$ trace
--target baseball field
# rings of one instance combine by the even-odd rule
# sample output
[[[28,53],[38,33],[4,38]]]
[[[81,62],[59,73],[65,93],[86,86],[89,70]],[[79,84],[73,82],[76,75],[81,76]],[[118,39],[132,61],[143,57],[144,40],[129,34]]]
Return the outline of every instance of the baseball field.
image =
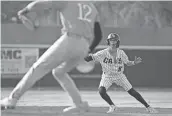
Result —
[[[95,90],[82,90],[80,91],[82,96],[84,100],[87,100],[91,107],[90,112],[85,113],[71,114],[63,114],[62,112],[63,108],[70,106],[72,103],[66,92],[65,93],[62,89],[52,88],[34,88],[25,93],[18,103],[16,108],[12,110],[5,110],[1,111],[1,116],[172,116],[172,89],[168,88],[164,89],[154,88],[136,88],[151,105],[156,108],[159,112],[160,113],[154,114],[147,113],[145,108],[137,101],[132,97],[129,95],[124,91],[120,89],[113,89],[109,91],[108,92],[114,102],[118,107],[117,111],[116,111],[111,114],[107,114],[106,111],[108,110],[108,106],[106,102],[102,100],[97,91]],[[1,98],[8,96],[12,89],[13,88],[2,88],[1,93]]]

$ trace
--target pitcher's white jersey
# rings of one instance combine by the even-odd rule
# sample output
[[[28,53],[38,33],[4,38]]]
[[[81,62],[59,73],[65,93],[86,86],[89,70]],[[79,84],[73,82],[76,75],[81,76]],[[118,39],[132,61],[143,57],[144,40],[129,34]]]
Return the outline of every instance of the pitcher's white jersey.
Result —
[[[122,74],[124,70],[124,63],[125,65],[128,61],[129,63],[128,57],[123,50],[122,50],[118,48],[117,47],[117,52],[116,59],[114,59],[114,55],[113,57],[109,52],[109,48],[103,50],[96,52],[98,53],[92,54],[92,56],[93,60],[99,62],[100,62],[100,63],[102,67],[103,75],[106,75],[108,77],[119,77],[115,75]]]

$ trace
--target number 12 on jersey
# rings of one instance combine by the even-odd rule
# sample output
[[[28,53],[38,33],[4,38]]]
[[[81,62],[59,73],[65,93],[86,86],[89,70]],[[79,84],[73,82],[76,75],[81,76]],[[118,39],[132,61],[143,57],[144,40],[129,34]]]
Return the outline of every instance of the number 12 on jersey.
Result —
[[[84,20],[90,22],[91,22],[91,19],[89,19],[90,14],[91,16],[92,9],[89,5],[78,3],[79,10],[79,14],[78,19],[80,20]]]

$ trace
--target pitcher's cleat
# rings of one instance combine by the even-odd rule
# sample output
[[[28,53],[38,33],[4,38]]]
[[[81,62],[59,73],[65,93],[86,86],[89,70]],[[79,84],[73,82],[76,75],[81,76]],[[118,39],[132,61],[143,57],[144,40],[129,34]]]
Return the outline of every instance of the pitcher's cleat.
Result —
[[[149,106],[149,107],[146,108],[147,112],[152,113],[157,113],[159,112],[155,109]]]
[[[89,112],[90,110],[89,106],[87,102],[84,102],[82,103],[78,106],[74,105],[76,106],[72,106],[64,109],[63,112],[66,113],[78,113]]]
[[[16,105],[17,101],[17,99],[3,98],[5,99],[0,100],[1,108],[1,110],[12,109],[14,109]]]
[[[111,113],[115,111],[116,109],[117,111],[117,107],[114,105],[110,105],[109,110],[108,109],[107,113]]]

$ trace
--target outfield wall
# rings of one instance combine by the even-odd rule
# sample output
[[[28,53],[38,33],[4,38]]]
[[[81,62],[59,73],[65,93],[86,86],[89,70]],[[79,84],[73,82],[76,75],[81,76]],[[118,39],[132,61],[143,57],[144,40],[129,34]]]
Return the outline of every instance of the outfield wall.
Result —
[[[130,67],[125,67],[125,73],[132,84],[133,86],[140,87],[172,87],[172,61],[171,62],[172,56],[172,50],[125,50],[127,55],[128,55],[131,60],[134,59],[134,56],[139,56],[143,59],[143,63]],[[87,73],[82,73],[75,69],[70,72],[70,74],[74,79],[76,82],[78,87],[97,87],[99,83],[101,74],[101,69],[100,64],[96,64],[94,68],[91,72]],[[50,87],[55,86],[59,86],[58,82],[57,84],[50,71],[49,75],[48,73],[44,78],[37,82],[35,86],[45,86]],[[21,77],[20,76],[19,74],[17,78],[2,78],[1,82],[2,86],[2,87],[6,87],[13,86],[19,81]],[[40,55],[47,49],[40,49]]]

